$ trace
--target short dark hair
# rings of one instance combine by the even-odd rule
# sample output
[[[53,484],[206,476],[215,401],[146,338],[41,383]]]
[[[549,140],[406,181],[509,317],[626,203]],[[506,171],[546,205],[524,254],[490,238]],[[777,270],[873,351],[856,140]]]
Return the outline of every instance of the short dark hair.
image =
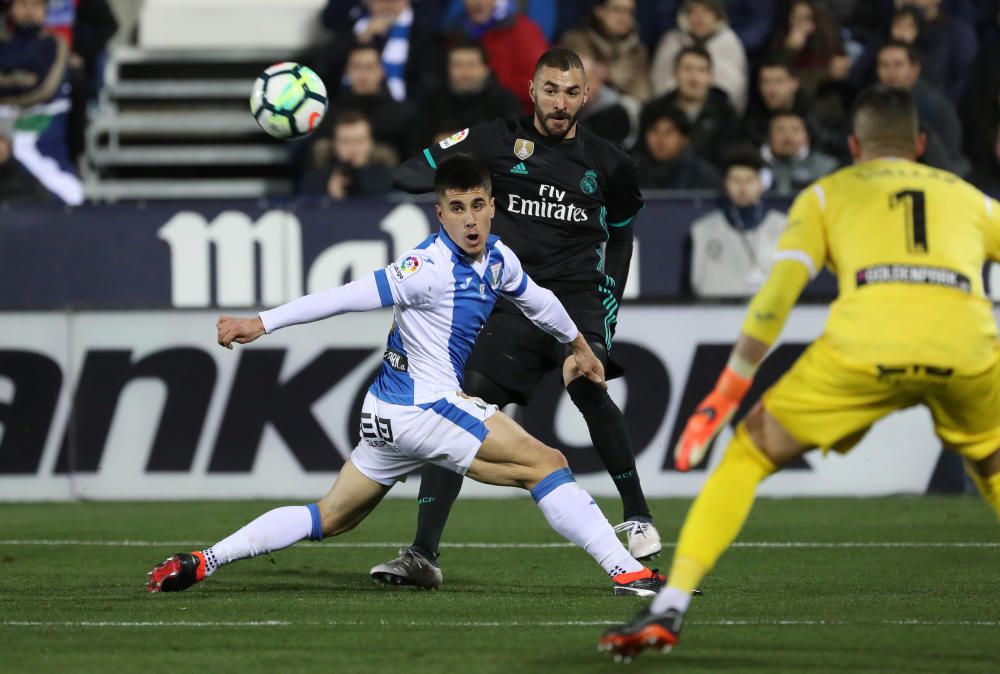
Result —
[[[672,122],[682,136],[689,137],[692,131],[692,124],[685,113],[674,105],[665,103],[655,103],[646,106],[641,113],[640,122],[640,126],[643,134],[653,126],[661,119],[667,119]]]
[[[781,118],[795,118],[801,122],[810,140],[815,137],[808,119],[804,113],[794,109],[790,110],[782,110],[774,112],[770,115],[768,122],[768,135],[770,133],[775,121]]]
[[[465,35],[461,35],[454,38],[448,45],[447,51],[448,55],[457,50],[474,50],[478,52],[481,58],[483,64],[488,66],[490,62],[489,55],[485,47],[481,41]]]
[[[437,167],[434,179],[434,190],[439,198],[443,198],[448,189],[471,190],[480,187],[484,188],[488,195],[492,193],[491,179],[489,170],[483,162],[469,154],[459,153],[444,159]]]
[[[682,11],[689,12],[694,5],[700,5],[714,13],[718,20],[722,21],[727,19],[727,14],[725,8],[725,4],[719,0],[685,0],[682,6]]]
[[[791,77],[796,78],[798,77],[797,71],[791,61],[787,57],[776,54],[772,54],[765,57],[758,69],[758,76],[764,68],[780,68],[785,70]]]
[[[861,144],[869,150],[909,152],[913,150],[919,131],[918,113],[911,93],[907,90],[894,88],[879,84],[864,90],[856,98],[852,115],[852,132]]]
[[[886,42],[878,51],[879,55],[886,49],[894,48],[903,50],[906,54],[911,64],[920,65],[920,59],[918,54],[913,45],[899,40],[892,39]]]
[[[364,51],[374,51],[380,59],[380,53],[377,47],[372,43],[354,43],[349,50],[348,55],[348,59],[351,54]]]
[[[692,44],[681,49],[675,57],[673,66],[675,71],[677,70],[683,58],[688,55],[694,55],[704,59],[708,62],[710,68],[714,67],[711,55],[705,47],[699,44]]]
[[[908,16],[913,19],[917,26],[918,32],[918,36],[925,31],[926,20],[922,11],[918,7],[911,5],[903,5],[895,10],[892,18],[892,22],[904,16]]]
[[[537,75],[540,70],[545,67],[552,67],[564,72],[570,71],[572,69],[577,69],[584,71],[583,65],[578,55],[575,51],[565,48],[557,47],[549,50],[542,54],[537,61],[534,70],[533,77]]]
[[[778,118],[785,117],[793,117],[801,120],[804,124],[808,125],[808,121],[805,114],[795,109],[790,109],[786,110],[779,110],[770,114],[769,119],[769,123]]]
[[[759,151],[750,145],[737,145],[724,153],[723,158],[723,169],[724,176],[732,167],[747,167],[759,172],[765,165]]]
[[[363,122],[371,126],[371,123],[367,116],[361,111],[354,109],[346,109],[337,114],[333,122],[333,127],[335,128],[340,126],[353,124]]]

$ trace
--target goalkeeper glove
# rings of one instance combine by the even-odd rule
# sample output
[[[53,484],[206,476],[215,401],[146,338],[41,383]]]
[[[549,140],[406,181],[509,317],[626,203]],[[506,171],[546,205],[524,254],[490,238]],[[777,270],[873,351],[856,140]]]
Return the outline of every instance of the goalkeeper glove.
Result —
[[[712,391],[698,406],[688,421],[674,452],[676,469],[685,473],[701,462],[713,440],[723,427],[728,424],[751,385],[753,378],[740,375],[731,367],[727,365]]]

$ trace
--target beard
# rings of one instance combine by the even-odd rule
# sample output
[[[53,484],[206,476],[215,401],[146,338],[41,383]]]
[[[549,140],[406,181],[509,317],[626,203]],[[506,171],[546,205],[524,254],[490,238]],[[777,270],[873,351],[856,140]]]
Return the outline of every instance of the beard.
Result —
[[[567,112],[559,112],[544,114],[536,104],[534,113],[536,118],[549,137],[558,140],[564,138],[575,125],[578,114],[571,114]],[[565,130],[559,131],[554,131],[550,125],[552,121],[566,121]]]

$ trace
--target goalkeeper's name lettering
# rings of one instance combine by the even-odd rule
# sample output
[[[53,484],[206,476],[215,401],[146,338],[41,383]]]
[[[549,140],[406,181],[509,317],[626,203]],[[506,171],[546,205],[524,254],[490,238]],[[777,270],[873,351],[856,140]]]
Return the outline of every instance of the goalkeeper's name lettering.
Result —
[[[586,210],[571,204],[558,203],[545,200],[535,200],[527,199],[515,194],[508,194],[508,204],[507,209],[508,213],[573,222],[584,222],[588,220],[588,215]]]
[[[856,277],[858,287],[871,284],[892,283],[901,283],[934,285],[953,288],[967,293],[971,291],[971,283],[968,277],[958,272],[945,268],[914,265],[878,265],[858,270]]]

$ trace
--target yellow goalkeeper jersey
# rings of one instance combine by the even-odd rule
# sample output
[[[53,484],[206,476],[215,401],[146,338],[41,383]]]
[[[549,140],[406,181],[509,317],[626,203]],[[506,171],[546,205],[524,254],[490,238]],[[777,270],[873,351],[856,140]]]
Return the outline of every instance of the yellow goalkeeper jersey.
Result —
[[[799,259],[814,274],[825,264],[837,275],[840,293],[831,307],[824,333],[826,341],[847,359],[862,364],[906,365],[917,364],[952,369],[958,374],[982,372],[998,358],[997,331],[990,302],[983,293],[982,268],[986,260],[1000,260],[1000,204],[951,173],[906,160],[886,158],[849,166],[816,182],[797,197],[789,213],[789,225],[778,245],[777,259]]]

